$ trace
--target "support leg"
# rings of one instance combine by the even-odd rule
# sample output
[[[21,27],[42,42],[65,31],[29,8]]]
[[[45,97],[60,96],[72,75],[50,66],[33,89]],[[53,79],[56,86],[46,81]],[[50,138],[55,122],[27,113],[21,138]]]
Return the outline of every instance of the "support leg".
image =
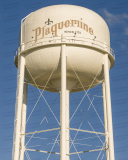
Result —
[[[66,124],[66,160],[67,160],[71,159],[69,157],[69,151],[70,145],[69,147],[70,142],[69,133],[69,92],[70,91],[66,90],[66,118],[65,116]]]
[[[113,133],[112,118],[111,104],[110,89],[109,74],[109,67],[108,54],[105,54],[104,65],[104,72],[105,88],[106,96],[107,114],[108,130],[108,138],[109,136],[108,140],[109,144],[108,142],[109,146],[108,145],[109,149],[108,147],[109,150],[109,159],[111,160],[115,160],[114,153],[114,146],[113,137]]]
[[[25,63],[25,59],[21,54],[19,61],[20,62],[19,69],[19,76],[18,87],[18,91],[17,104],[16,119],[15,134],[14,132],[15,136],[14,149],[13,160],[19,160],[20,143],[21,127],[21,116],[23,101],[23,91],[24,77]]]
[[[69,125],[69,91],[66,91],[66,45],[64,44],[62,44],[61,53],[61,90],[60,107],[60,160],[68,160],[69,157],[68,153],[69,155],[69,132],[67,128]]]
[[[105,132],[106,136],[105,134],[105,141],[106,147],[105,145],[106,151],[106,160],[109,160],[109,156],[108,143],[108,128],[107,115],[106,101],[105,85],[105,83],[103,80],[102,85],[102,90],[103,98],[103,102],[104,116],[104,120]]]
[[[23,102],[22,111],[22,115],[21,122],[22,120],[21,125],[21,134],[25,134],[26,124],[26,119],[27,105],[27,95],[28,85],[25,81],[24,83],[24,93]],[[24,160],[24,155],[25,147],[24,149],[25,141],[25,135],[21,135],[21,145],[20,156],[20,160]]]

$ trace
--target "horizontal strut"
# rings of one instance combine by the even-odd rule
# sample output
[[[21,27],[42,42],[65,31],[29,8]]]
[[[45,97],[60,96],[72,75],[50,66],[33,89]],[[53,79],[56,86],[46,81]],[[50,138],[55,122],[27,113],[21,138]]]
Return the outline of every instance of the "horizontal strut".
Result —
[[[26,149],[24,150],[33,151],[46,153],[57,154],[61,154],[57,152],[52,152],[39,150],[31,149]]]
[[[20,135],[26,135],[38,133],[51,131],[55,130],[59,130],[61,128],[56,128],[52,129],[44,130],[33,132],[22,134]]]
[[[82,151],[78,152],[70,153],[70,155],[75,154],[81,153],[90,152],[96,151],[105,150],[105,148],[101,148],[101,149],[90,150],[86,151]]]
[[[84,132],[93,133],[97,134],[101,134],[106,135],[105,133],[97,132],[90,131],[86,130],[82,130],[73,128],[69,128],[67,129],[74,130]]]

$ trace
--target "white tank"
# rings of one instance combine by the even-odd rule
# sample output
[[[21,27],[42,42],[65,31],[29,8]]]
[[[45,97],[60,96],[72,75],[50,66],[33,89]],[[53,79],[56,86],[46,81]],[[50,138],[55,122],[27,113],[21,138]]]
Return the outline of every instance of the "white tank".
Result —
[[[31,74],[31,77],[26,68],[25,77],[28,82],[29,83],[36,87],[50,91],[56,92],[60,91],[61,70],[60,65],[61,57],[61,45],[66,43],[67,67],[67,88],[70,92],[74,92],[81,91],[88,88],[95,78],[92,88],[102,82],[103,78],[103,68],[104,54],[109,54],[109,67],[111,68],[114,64],[114,56],[111,48],[110,47],[110,39],[109,30],[107,25],[105,21],[96,13],[91,10],[82,7],[70,5],[56,5],[43,8],[36,11],[27,16],[23,21],[21,28],[20,46],[18,50],[25,56],[25,62],[28,69]],[[55,66],[56,67],[48,83],[47,82]],[[17,67],[17,58],[15,58],[15,63]],[[37,86],[33,83],[36,82]],[[84,88],[80,85],[83,84]],[[78,75],[79,81],[76,75]],[[44,89],[44,87],[47,83],[47,85]]]

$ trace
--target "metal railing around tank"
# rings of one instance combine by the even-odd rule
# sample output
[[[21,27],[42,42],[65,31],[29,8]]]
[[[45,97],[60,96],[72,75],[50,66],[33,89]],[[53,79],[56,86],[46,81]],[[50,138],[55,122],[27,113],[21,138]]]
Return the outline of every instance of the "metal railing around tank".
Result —
[[[115,61],[115,54],[112,48],[105,43],[106,42],[101,42],[94,39],[84,38],[86,37],[70,36],[60,36],[56,37],[52,36],[54,37],[47,37],[38,39],[38,42],[35,43],[34,40],[24,43],[16,49],[15,53],[14,54],[14,62],[15,60],[15,59],[18,55],[24,51],[28,51],[27,50],[41,46],[51,45],[58,44],[67,43],[65,44],[81,45],[94,48],[103,50],[104,51],[110,54],[114,59]]]

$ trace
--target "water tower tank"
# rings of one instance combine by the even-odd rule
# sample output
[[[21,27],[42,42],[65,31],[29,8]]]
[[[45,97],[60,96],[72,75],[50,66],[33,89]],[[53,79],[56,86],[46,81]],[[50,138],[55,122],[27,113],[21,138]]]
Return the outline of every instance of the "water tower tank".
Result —
[[[71,92],[75,92],[83,90],[79,81],[80,80],[84,87],[84,89],[88,89],[88,87],[91,83],[96,75],[98,74],[96,79],[91,87],[98,85],[103,79],[103,58],[105,53],[108,53],[109,57],[109,69],[113,66],[114,62],[114,58],[110,51],[110,39],[109,30],[107,25],[105,21],[96,13],[91,10],[81,7],[69,5],[56,5],[43,8],[36,11],[27,16],[22,23],[21,30],[21,34],[20,49],[25,57],[25,62],[28,69],[25,73],[25,77],[28,82],[29,83],[35,86],[34,80],[38,87],[43,90],[54,68],[54,70],[54,71],[45,89],[45,90],[50,91],[56,92],[60,91],[60,61],[61,45],[66,42],[67,70],[67,89]],[[75,70],[79,78],[77,78],[73,70]],[[15,62],[17,66],[17,57]],[[30,73],[27,73],[29,69]]]

